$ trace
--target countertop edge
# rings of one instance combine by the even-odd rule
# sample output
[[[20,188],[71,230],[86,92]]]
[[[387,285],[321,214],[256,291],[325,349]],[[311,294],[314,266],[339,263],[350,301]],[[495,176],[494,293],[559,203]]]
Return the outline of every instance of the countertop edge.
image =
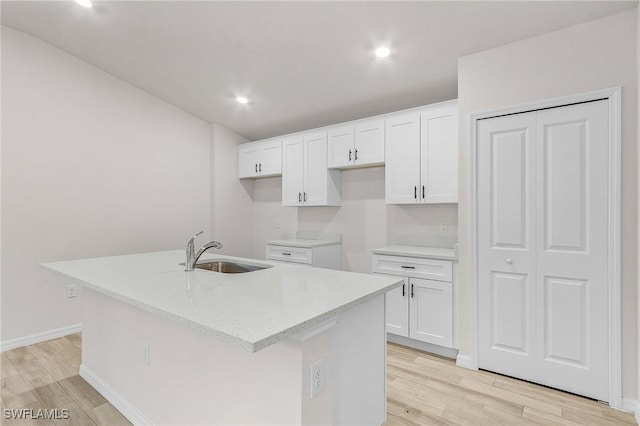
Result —
[[[408,251],[404,252],[390,250],[382,249],[373,249],[370,251],[374,254],[386,255],[395,256],[401,256],[441,260],[458,261],[458,257],[454,255],[436,254],[427,254]],[[444,250],[454,250],[452,249],[441,249]]]
[[[292,337],[313,327],[332,317],[375,298],[399,286],[405,281],[403,277],[395,283],[341,306],[326,312],[295,326],[291,327],[273,335],[256,342],[253,345],[255,349],[251,352],[256,352],[280,341]]]

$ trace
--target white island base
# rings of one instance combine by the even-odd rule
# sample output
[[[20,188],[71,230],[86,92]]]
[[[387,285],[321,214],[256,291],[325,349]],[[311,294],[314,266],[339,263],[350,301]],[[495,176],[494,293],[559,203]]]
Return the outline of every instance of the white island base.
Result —
[[[83,291],[83,330],[81,375],[134,424],[183,425],[381,425],[386,419],[385,372],[386,345],[385,339],[384,294],[366,301],[309,330],[253,353],[234,346],[85,287]],[[325,370],[323,390],[311,399],[311,366],[323,357]]]

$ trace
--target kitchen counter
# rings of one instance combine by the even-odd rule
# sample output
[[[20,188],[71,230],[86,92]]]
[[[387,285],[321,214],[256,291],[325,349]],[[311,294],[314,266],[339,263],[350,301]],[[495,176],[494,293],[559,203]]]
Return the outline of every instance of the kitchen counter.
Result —
[[[423,258],[458,261],[456,250],[453,248],[429,247],[415,246],[393,245],[372,250],[372,253],[384,255],[403,256]]]
[[[184,250],[170,251],[47,263],[43,266],[79,281],[87,287],[121,301],[224,341],[249,352],[255,352],[319,324],[329,318],[401,285],[402,281],[395,278],[291,265],[285,265],[228,256],[203,255],[202,259],[225,259],[241,263],[274,265],[268,269],[238,274],[226,274],[197,269],[192,272],[184,272]]]

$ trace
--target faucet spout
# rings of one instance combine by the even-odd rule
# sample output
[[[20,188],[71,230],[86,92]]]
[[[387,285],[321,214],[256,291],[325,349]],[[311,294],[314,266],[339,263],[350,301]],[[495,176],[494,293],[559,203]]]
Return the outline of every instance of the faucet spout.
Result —
[[[220,249],[223,247],[223,243],[216,241],[211,241],[198,250],[196,254],[195,249],[194,242],[197,236],[201,235],[204,231],[200,231],[200,232],[196,234],[188,241],[186,249],[186,260],[185,264],[186,268],[185,271],[193,271],[198,260],[205,251],[211,248]]]

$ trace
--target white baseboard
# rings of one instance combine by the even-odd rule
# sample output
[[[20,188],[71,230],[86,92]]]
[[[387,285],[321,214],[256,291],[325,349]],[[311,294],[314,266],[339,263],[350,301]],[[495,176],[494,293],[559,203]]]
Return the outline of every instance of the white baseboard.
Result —
[[[460,367],[466,368],[468,369],[477,370],[472,364],[470,356],[459,354],[458,354],[456,358],[456,365]]]
[[[433,344],[423,342],[408,338],[403,336],[399,336],[391,333],[387,333],[387,341],[427,352],[453,359],[457,359],[456,358],[458,351],[455,349],[445,347]]]
[[[125,398],[105,382],[86,366],[83,363],[80,367],[79,375],[85,380],[121,413],[125,417],[134,425],[147,425],[152,426],[155,424],[138,410]]]
[[[0,352],[1,352],[42,342],[62,337],[82,331],[82,324],[80,323],[69,326],[59,328],[18,338],[8,340],[0,343]]]
[[[628,411],[634,413],[635,418],[638,423],[640,424],[640,403],[636,400],[628,398],[623,397],[622,400],[622,410]]]

